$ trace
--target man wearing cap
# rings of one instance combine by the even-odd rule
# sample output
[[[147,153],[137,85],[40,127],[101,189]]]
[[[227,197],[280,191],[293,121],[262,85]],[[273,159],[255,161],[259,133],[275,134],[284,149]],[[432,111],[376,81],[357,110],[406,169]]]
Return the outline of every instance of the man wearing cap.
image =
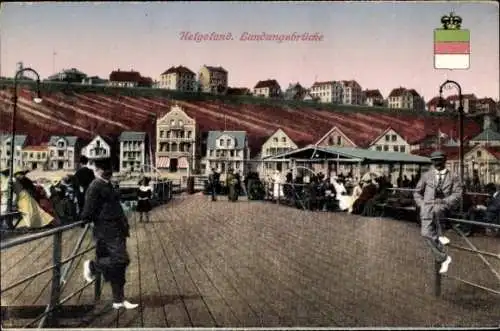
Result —
[[[415,201],[420,210],[421,228],[421,234],[429,245],[436,261],[441,264],[440,273],[446,273],[451,262],[451,257],[447,255],[444,246],[449,243],[449,238],[442,236],[441,225],[441,221],[445,216],[448,211],[459,203],[462,197],[462,184],[458,176],[452,174],[445,168],[446,160],[446,155],[440,151],[436,151],[431,154],[431,159],[433,166],[430,170],[423,174],[416,186],[414,196]]]
[[[85,198],[85,203],[81,216],[81,220],[93,222],[94,226],[93,231],[94,238],[96,242],[96,257],[95,261],[88,260],[84,262],[84,268],[83,272],[85,280],[89,282],[93,280],[96,273],[102,273],[105,280],[110,282],[113,296],[113,308],[118,309],[122,308],[133,309],[139,305],[128,302],[124,298],[124,290],[126,269],[130,261],[127,251],[126,239],[129,235],[129,228],[128,221],[121,205],[119,191],[116,190],[110,180],[112,176],[112,171],[110,160],[96,160],[96,177],[89,186]]]

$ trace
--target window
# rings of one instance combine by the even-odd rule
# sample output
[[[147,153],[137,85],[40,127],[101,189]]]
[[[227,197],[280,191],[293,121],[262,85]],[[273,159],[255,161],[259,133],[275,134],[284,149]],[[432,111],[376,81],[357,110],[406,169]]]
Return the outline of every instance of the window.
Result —
[[[398,152],[399,150],[398,146],[393,146],[393,150],[394,152]]]
[[[282,137],[281,141],[284,143],[286,143],[286,137]]]
[[[183,126],[183,121],[181,120],[179,120],[178,123],[179,126]]]
[[[59,150],[58,153],[58,157],[63,157],[64,155],[64,151],[63,150]]]
[[[171,126],[175,126],[175,120],[171,120],[170,124]]]
[[[222,139],[219,140],[219,145],[222,146],[224,146],[224,140]]]
[[[278,138],[276,137],[274,137],[273,140],[273,142],[278,142]]]
[[[226,145],[229,146],[231,145],[231,140],[229,139],[226,140]]]
[[[382,146],[376,146],[376,150],[378,151],[382,151]]]
[[[405,153],[405,146],[400,146],[399,149],[400,152]]]
[[[391,137],[391,140],[394,141],[392,142],[397,141],[397,136],[393,134]]]
[[[385,141],[388,141],[386,142],[390,141],[390,136],[388,135],[385,136]]]
[[[234,157],[235,155],[235,154],[233,150],[231,150],[230,153],[230,157]]]
[[[477,151],[477,153],[476,153],[478,158],[480,158],[482,155],[481,151]]]
[[[384,151],[388,151],[389,150],[389,146],[385,145],[384,144],[383,149]]]
[[[334,145],[334,141],[333,137],[329,137],[328,141],[328,145]]]
[[[340,145],[338,146],[342,145],[342,137],[341,136],[337,136],[337,145]]]

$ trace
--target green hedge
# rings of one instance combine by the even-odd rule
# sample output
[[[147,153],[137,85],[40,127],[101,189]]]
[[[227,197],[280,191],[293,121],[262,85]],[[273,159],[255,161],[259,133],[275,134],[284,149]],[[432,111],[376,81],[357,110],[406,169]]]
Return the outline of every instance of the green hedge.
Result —
[[[190,101],[217,101],[234,105],[259,105],[271,107],[277,107],[297,109],[306,108],[310,108],[321,110],[352,113],[358,112],[415,115],[437,117],[449,117],[456,116],[456,114],[450,113],[420,112],[404,109],[392,109],[385,107],[374,106],[372,107],[366,106],[331,104],[319,103],[312,101],[301,101],[278,99],[270,99],[261,97],[249,96],[217,95],[199,92],[183,92],[154,88],[150,88],[138,87],[134,88],[86,85],[62,82],[47,82],[45,81],[41,83],[41,93],[48,93],[60,92],[67,93],[95,93],[113,96],[147,97],[150,98],[159,97],[177,100]],[[0,89],[7,89],[13,86],[13,79],[0,79]],[[34,89],[37,82],[26,80],[18,83],[24,88]]]

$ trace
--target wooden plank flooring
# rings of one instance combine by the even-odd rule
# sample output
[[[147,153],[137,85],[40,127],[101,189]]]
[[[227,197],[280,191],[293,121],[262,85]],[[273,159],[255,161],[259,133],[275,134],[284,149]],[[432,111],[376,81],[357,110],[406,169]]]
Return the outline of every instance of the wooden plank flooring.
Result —
[[[242,201],[234,203],[222,200],[212,203],[207,196],[179,196],[168,204],[153,210],[150,223],[139,223],[137,215],[130,216],[131,234],[127,244],[131,260],[127,273],[126,297],[140,304],[140,309],[118,312],[110,309],[111,295],[108,284],[104,284],[102,299],[87,316],[61,323],[68,326],[85,327],[192,327],[363,326],[411,326],[415,327],[460,326],[494,326],[500,323],[500,297],[449,279],[443,279],[442,297],[433,297],[433,262],[429,250],[421,238],[417,225],[408,222],[362,217],[339,213],[308,212],[271,203]],[[36,244],[30,244],[2,255],[2,286],[12,283],[15,279],[49,263],[51,258],[51,237]],[[499,290],[500,283],[475,255],[451,249],[453,260],[448,273]],[[26,285],[37,289],[2,294],[2,305],[44,303],[49,291],[44,286],[51,276]],[[76,261],[63,297],[83,285],[81,266],[84,259],[93,257],[93,251]],[[500,253],[500,238],[477,236],[471,240],[479,249]],[[90,287],[67,303],[73,305],[93,305],[93,287]],[[67,248],[64,255],[68,256],[81,231],[74,231],[64,235]],[[456,235],[448,234],[454,243],[466,246]],[[487,258],[494,267],[500,271],[500,261]],[[89,237],[81,249],[92,243]],[[18,262],[20,256],[25,256],[24,261]]]

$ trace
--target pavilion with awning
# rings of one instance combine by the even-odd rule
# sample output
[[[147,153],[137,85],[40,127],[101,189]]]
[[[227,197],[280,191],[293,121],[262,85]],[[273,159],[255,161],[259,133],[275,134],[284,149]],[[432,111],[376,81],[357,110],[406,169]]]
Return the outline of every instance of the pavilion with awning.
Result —
[[[328,174],[333,169],[336,173],[342,164],[345,168],[346,164],[350,165],[351,171],[357,169],[360,176],[362,166],[366,166],[374,164],[381,165],[388,165],[390,174],[394,166],[398,165],[401,174],[403,165],[413,165],[424,166],[432,164],[430,158],[422,156],[404,153],[379,151],[359,148],[345,147],[324,147],[312,145],[281,154],[273,156],[272,159],[278,161],[289,161],[293,170],[300,166],[315,164],[321,164]]]

